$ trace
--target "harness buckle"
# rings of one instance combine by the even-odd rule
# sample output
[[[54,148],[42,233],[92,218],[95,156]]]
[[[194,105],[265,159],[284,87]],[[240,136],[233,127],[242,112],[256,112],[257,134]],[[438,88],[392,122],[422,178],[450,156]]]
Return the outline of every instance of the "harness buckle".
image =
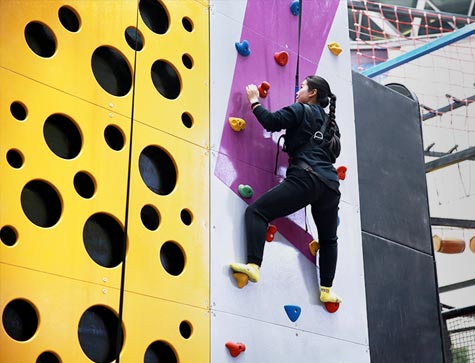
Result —
[[[316,131],[314,135],[313,134],[313,138],[319,140],[323,140],[323,133],[320,131]]]

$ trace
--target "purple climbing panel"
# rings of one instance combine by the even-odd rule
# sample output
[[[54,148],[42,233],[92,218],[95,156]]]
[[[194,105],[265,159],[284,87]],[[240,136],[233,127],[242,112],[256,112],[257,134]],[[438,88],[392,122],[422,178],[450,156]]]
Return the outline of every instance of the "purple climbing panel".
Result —
[[[263,105],[271,111],[275,111],[294,102],[298,41],[298,16],[294,16],[290,10],[291,1],[277,0],[262,1],[258,0],[248,0],[241,37],[237,42],[245,40],[249,42],[251,53],[247,58],[238,54],[215,171],[215,175],[233,191],[238,195],[238,184],[250,184],[254,190],[254,197],[244,200],[249,204],[283,179],[287,163],[287,155],[280,151],[278,175],[274,176],[274,169],[278,138],[280,134],[266,132],[255,118],[250,109],[245,90],[247,84],[252,83],[259,85],[266,80],[271,86],[267,97],[261,100]],[[299,83],[308,75],[315,73],[332,25],[339,0],[304,0],[302,4],[302,12],[300,44]],[[281,218],[273,222],[277,227],[279,232],[313,262],[315,258],[309,253],[308,244],[312,238],[304,229],[305,223],[304,211],[300,211],[288,217]],[[241,117],[248,123],[244,131],[236,132],[230,128],[227,121],[229,117]],[[279,66],[274,59],[274,53],[282,51],[288,52],[289,58],[287,65]]]

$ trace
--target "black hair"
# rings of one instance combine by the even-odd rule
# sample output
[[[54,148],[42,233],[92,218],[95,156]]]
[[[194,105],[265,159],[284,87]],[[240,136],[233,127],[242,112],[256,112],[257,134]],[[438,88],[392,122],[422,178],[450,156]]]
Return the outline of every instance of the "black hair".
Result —
[[[315,75],[307,76],[306,79],[309,92],[314,89],[317,90],[317,102],[320,106],[324,108],[330,105],[329,110],[329,117],[332,124],[337,128],[336,121],[335,113],[336,105],[336,97],[331,91],[330,87],[328,83],[324,78]]]

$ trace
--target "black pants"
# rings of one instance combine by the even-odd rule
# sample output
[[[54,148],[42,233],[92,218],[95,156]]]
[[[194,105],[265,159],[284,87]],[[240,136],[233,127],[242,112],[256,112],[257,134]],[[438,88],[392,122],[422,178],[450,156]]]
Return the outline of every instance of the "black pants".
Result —
[[[320,276],[320,285],[328,287],[332,286],[335,273],[337,258],[337,231],[340,194],[331,189],[318,179],[315,175],[296,166],[290,166],[287,171],[286,178],[278,185],[268,191],[247,208],[245,214],[245,221],[247,245],[248,263],[254,263],[260,266],[262,262],[267,228],[269,223],[275,219],[289,215],[311,204],[311,210],[318,232],[318,240],[320,244],[319,258]]]

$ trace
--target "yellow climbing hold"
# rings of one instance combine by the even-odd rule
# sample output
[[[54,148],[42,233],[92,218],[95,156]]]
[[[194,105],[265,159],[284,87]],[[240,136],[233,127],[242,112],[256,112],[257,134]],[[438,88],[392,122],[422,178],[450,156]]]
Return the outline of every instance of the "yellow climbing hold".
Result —
[[[237,132],[244,130],[246,126],[246,121],[241,118],[233,117],[229,117],[229,123],[232,129]]]
[[[310,252],[313,256],[316,256],[318,249],[319,251],[320,245],[316,240],[312,240],[309,244],[309,248]]]
[[[328,42],[328,47],[331,52],[336,56],[337,56],[342,52],[342,48],[340,46],[337,42],[330,42],[329,44]]]

